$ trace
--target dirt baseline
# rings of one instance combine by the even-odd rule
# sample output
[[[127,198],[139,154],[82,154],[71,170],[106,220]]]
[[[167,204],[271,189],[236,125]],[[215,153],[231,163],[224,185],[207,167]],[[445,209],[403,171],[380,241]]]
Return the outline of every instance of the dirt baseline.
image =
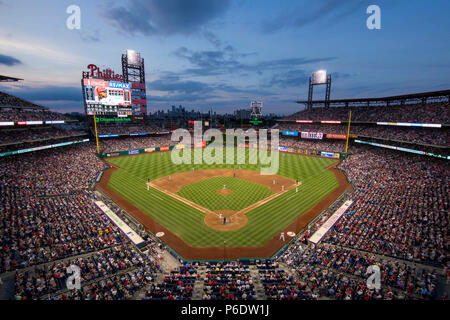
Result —
[[[96,188],[108,196],[118,205],[133,216],[149,230],[154,234],[161,231],[165,233],[161,240],[186,260],[226,260],[242,258],[270,258],[288,242],[290,238],[286,237],[286,241],[281,241],[278,234],[273,237],[265,244],[259,247],[194,247],[189,245],[178,236],[142,211],[107,186],[111,175],[118,167],[110,163],[111,168],[105,171],[100,180],[96,185]],[[339,170],[335,169],[337,163],[327,168],[334,173],[340,186],[323,199],[302,215],[280,232],[293,232],[296,234],[306,227],[316,216],[331,205],[339,195],[340,195],[346,190],[352,188],[347,179],[344,173]]]

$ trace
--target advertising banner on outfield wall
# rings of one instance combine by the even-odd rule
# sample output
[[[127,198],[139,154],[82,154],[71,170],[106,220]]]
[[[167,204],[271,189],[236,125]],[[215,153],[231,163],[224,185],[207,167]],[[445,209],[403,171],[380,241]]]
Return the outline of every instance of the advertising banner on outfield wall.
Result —
[[[340,155],[339,153],[327,152],[321,152],[321,156],[324,157],[334,158],[339,159]]]
[[[184,149],[185,147],[185,145],[183,144],[179,144],[175,146],[175,149],[180,150],[180,149]]]
[[[301,138],[312,139],[323,139],[323,133],[321,132],[301,132]]]
[[[157,151],[156,150],[156,148],[152,147],[150,148],[145,148],[145,152],[149,153]]]
[[[170,149],[168,146],[166,147],[161,147],[160,146],[159,151],[169,151]]]
[[[198,142],[195,144],[195,148],[202,148],[206,147],[206,141],[201,141],[203,142]]]
[[[346,140],[347,136],[344,134],[336,134],[332,133],[330,134],[326,134],[326,138],[329,139],[337,139]]]
[[[298,136],[298,132],[296,131],[292,131],[284,130],[283,132],[282,130],[282,135],[289,136]]]

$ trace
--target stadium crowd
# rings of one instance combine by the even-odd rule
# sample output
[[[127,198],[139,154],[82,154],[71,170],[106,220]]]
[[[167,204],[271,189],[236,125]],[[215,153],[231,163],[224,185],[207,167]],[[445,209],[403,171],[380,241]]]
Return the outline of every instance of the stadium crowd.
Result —
[[[347,121],[349,117],[349,111],[352,110],[352,121],[377,122],[404,122],[425,123],[450,124],[450,116],[448,111],[450,102],[438,102],[428,103],[424,105],[418,104],[392,105],[388,107],[382,106],[361,106],[345,108],[346,107],[314,108],[311,110],[304,110],[293,114],[284,118],[288,120],[313,120],[317,121],[324,120],[334,120]]]
[[[59,120],[71,120],[70,118],[64,115],[59,113],[46,110],[38,109],[31,110],[15,109],[0,108],[0,121],[12,121],[16,122],[21,121],[36,121]]]
[[[0,92],[0,106],[11,107],[11,106],[23,108],[37,108],[42,109],[43,107],[17,97],[3,92]]]
[[[172,270],[169,274],[165,276],[162,283],[155,284],[151,284],[149,288],[145,292],[143,300],[190,300],[192,296],[194,284],[198,278],[197,273],[198,264],[183,263],[177,270]]]
[[[177,143],[171,140],[171,135],[160,135],[162,136],[129,137],[116,139],[118,138],[106,138],[99,140],[100,144],[100,149],[104,152],[113,152],[129,150],[136,149],[148,148],[161,146],[162,147],[176,145]]]
[[[315,297],[326,297],[339,300],[365,300],[380,299],[387,300],[436,299],[437,274],[435,270],[430,270],[425,267],[418,267],[396,259],[382,258],[371,253],[350,249],[342,248],[324,243],[315,246],[306,247],[301,244],[294,245],[283,255],[282,260],[295,270],[302,287],[307,287]],[[368,288],[367,279],[372,273],[367,271],[369,266],[378,266],[380,271],[380,288]]]
[[[14,197],[10,200],[4,198],[2,192],[2,199],[3,203],[0,208],[1,215],[0,226],[1,249],[0,260],[1,264],[0,268],[1,272],[9,271],[89,252],[116,245],[124,242],[125,238],[111,221],[90,201],[90,197],[86,194],[73,195],[69,196],[37,198],[31,197],[21,197],[17,194],[8,193]]]
[[[379,138],[383,139],[403,141],[415,143],[427,144],[443,146],[450,146],[450,134],[447,128],[436,129],[430,128],[409,127],[391,126],[363,125],[358,125],[352,124],[350,128],[350,135],[354,135]],[[325,134],[329,133],[342,134],[347,134],[347,125],[343,125],[307,124],[295,124],[283,123],[279,126],[279,130],[314,132],[321,132]]]
[[[253,281],[248,266],[244,266],[243,264],[236,262],[223,263],[220,262],[216,263],[211,263],[207,265],[206,274],[204,280],[204,287],[202,299],[205,300],[252,300],[256,299]]]
[[[23,201],[36,196],[68,194],[74,192],[78,192],[87,189],[100,170],[105,166],[103,162],[98,159],[92,151],[95,150],[94,143],[84,143],[68,147],[45,150],[23,154],[17,157],[6,157],[2,159],[2,166],[0,166],[0,183],[2,198]],[[14,202],[11,207],[16,207]]]
[[[363,151],[350,157],[341,163],[340,168],[344,170],[355,185],[355,191],[350,197],[354,202],[347,212],[326,237],[326,241],[337,244],[395,257],[406,260],[439,265],[445,264],[448,257],[449,241],[448,237],[449,183],[450,179],[447,162],[442,160],[378,149],[362,148]]]
[[[319,140],[312,141],[309,139],[303,139],[288,137],[290,138],[284,137],[280,137],[279,141],[279,145],[284,147],[293,148],[313,150],[319,151],[338,152],[345,152],[345,141],[339,140],[329,140],[325,141]]]
[[[352,155],[339,165],[353,183],[355,190],[347,196],[354,202],[317,247],[308,244],[307,239],[332,213],[332,207],[302,236],[287,249],[278,261],[257,264],[258,278],[252,277],[250,268],[240,262],[206,263],[206,271],[200,275],[198,264],[185,263],[156,280],[158,273],[163,272],[157,263],[161,253],[156,244],[148,239],[148,252],[144,253],[133,246],[125,236],[92,201],[96,197],[89,189],[96,176],[106,165],[94,155],[95,143],[86,143],[3,158],[0,168],[0,274],[14,272],[14,299],[108,300],[135,299],[140,292],[144,299],[184,300],[193,298],[194,286],[202,284],[201,300],[252,300],[258,298],[256,283],[262,284],[265,298],[280,300],[336,299],[340,300],[405,299],[437,299],[438,269],[443,269],[450,278],[448,252],[449,171],[447,163],[443,160],[362,146],[352,148]],[[105,152],[174,145],[169,135],[151,137],[133,137],[100,140],[101,149]],[[361,132],[392,137],[402,136],[415,141],[432,141],[448,146],[448,133],[442,135],[437,131],[429,136],[421,136],[420,131],[398,128],[364,127]],[[282,137],[279,142],[282,146],[323,151],[344,152],[345,141],[323,141]],[[76,265],[81,269],[82,290],[71,290],[67,287],[68,265]],[[381,290],[367,288],[367,266],[378,265],[381,271]],[[425,120],[448,119],[448,115],[439,115],[443,104],[425,106],[436,113]],[[59,128],[33,132],[33,138],[56,136]],[[26,133],[0,136],[0,143],[25,138]],[[391,119],[391,115],[383,117],[371,109],[369,118]],[[422,114],[420,109],[417,114],[394,120],[411,121]],[[356,117],[365,118],[358,110]],[[326,126],[325,128],[339,128],[344,126]],[[298,130],[315,127],[307,125]],[[124,132],[131,133],[128,127]]]
[[[78,299],[89,300],[112,300],[130,299],[136,292],[152,281],[155,275],[156,269],[153,263],[153,258],[137,250],[131,244],[122,244],[95,252],[85,257],[80,257],[57,262],[34,268],[32,272],[16,273],[15,278],[15,300],[44,298],[66,300]],[[81,290],[72,289],[67,287],[68,277],[73,273],[67,270],[69,266],[77,266],[83,283]]]
[[[50,139],[81,135],[85,134],[85,132],[77,130],[67,130],[60,128],[52,127],[47,128],[26,129],[10,130],[4,130],[0,131],[0,144],[17,144],[17,143],[34,141]]]
[[[296,280],[293,275],[288,274],[284,269],[273,269],[259,266],[259,276],[264,288],[265,293],[267,300],[312,300],[317,298],[317,296],[313,295],[311,291],[307,289],[305,285]]]
[[[155,133],[168,132],[168,130],[163,129],[160,127],[153,125],[112,125],[106,126],[108,125],[97,125],[97,131],[99,135],[104,134],[121,134],[126,135],[136,133]]]

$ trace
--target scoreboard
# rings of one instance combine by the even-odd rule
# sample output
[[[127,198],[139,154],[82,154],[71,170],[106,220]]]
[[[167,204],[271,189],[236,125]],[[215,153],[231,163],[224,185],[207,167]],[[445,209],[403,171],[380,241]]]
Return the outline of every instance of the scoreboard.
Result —
[[[97,79],[83,79],[83,91],[85,99],[86,111],[87,115],[93,115],[94,109],[96,114],[103,115],[115,115],[119,117],[126,117],[132,115],[131,98],[131,85],[127,83],[115,81],[108,81]]]

